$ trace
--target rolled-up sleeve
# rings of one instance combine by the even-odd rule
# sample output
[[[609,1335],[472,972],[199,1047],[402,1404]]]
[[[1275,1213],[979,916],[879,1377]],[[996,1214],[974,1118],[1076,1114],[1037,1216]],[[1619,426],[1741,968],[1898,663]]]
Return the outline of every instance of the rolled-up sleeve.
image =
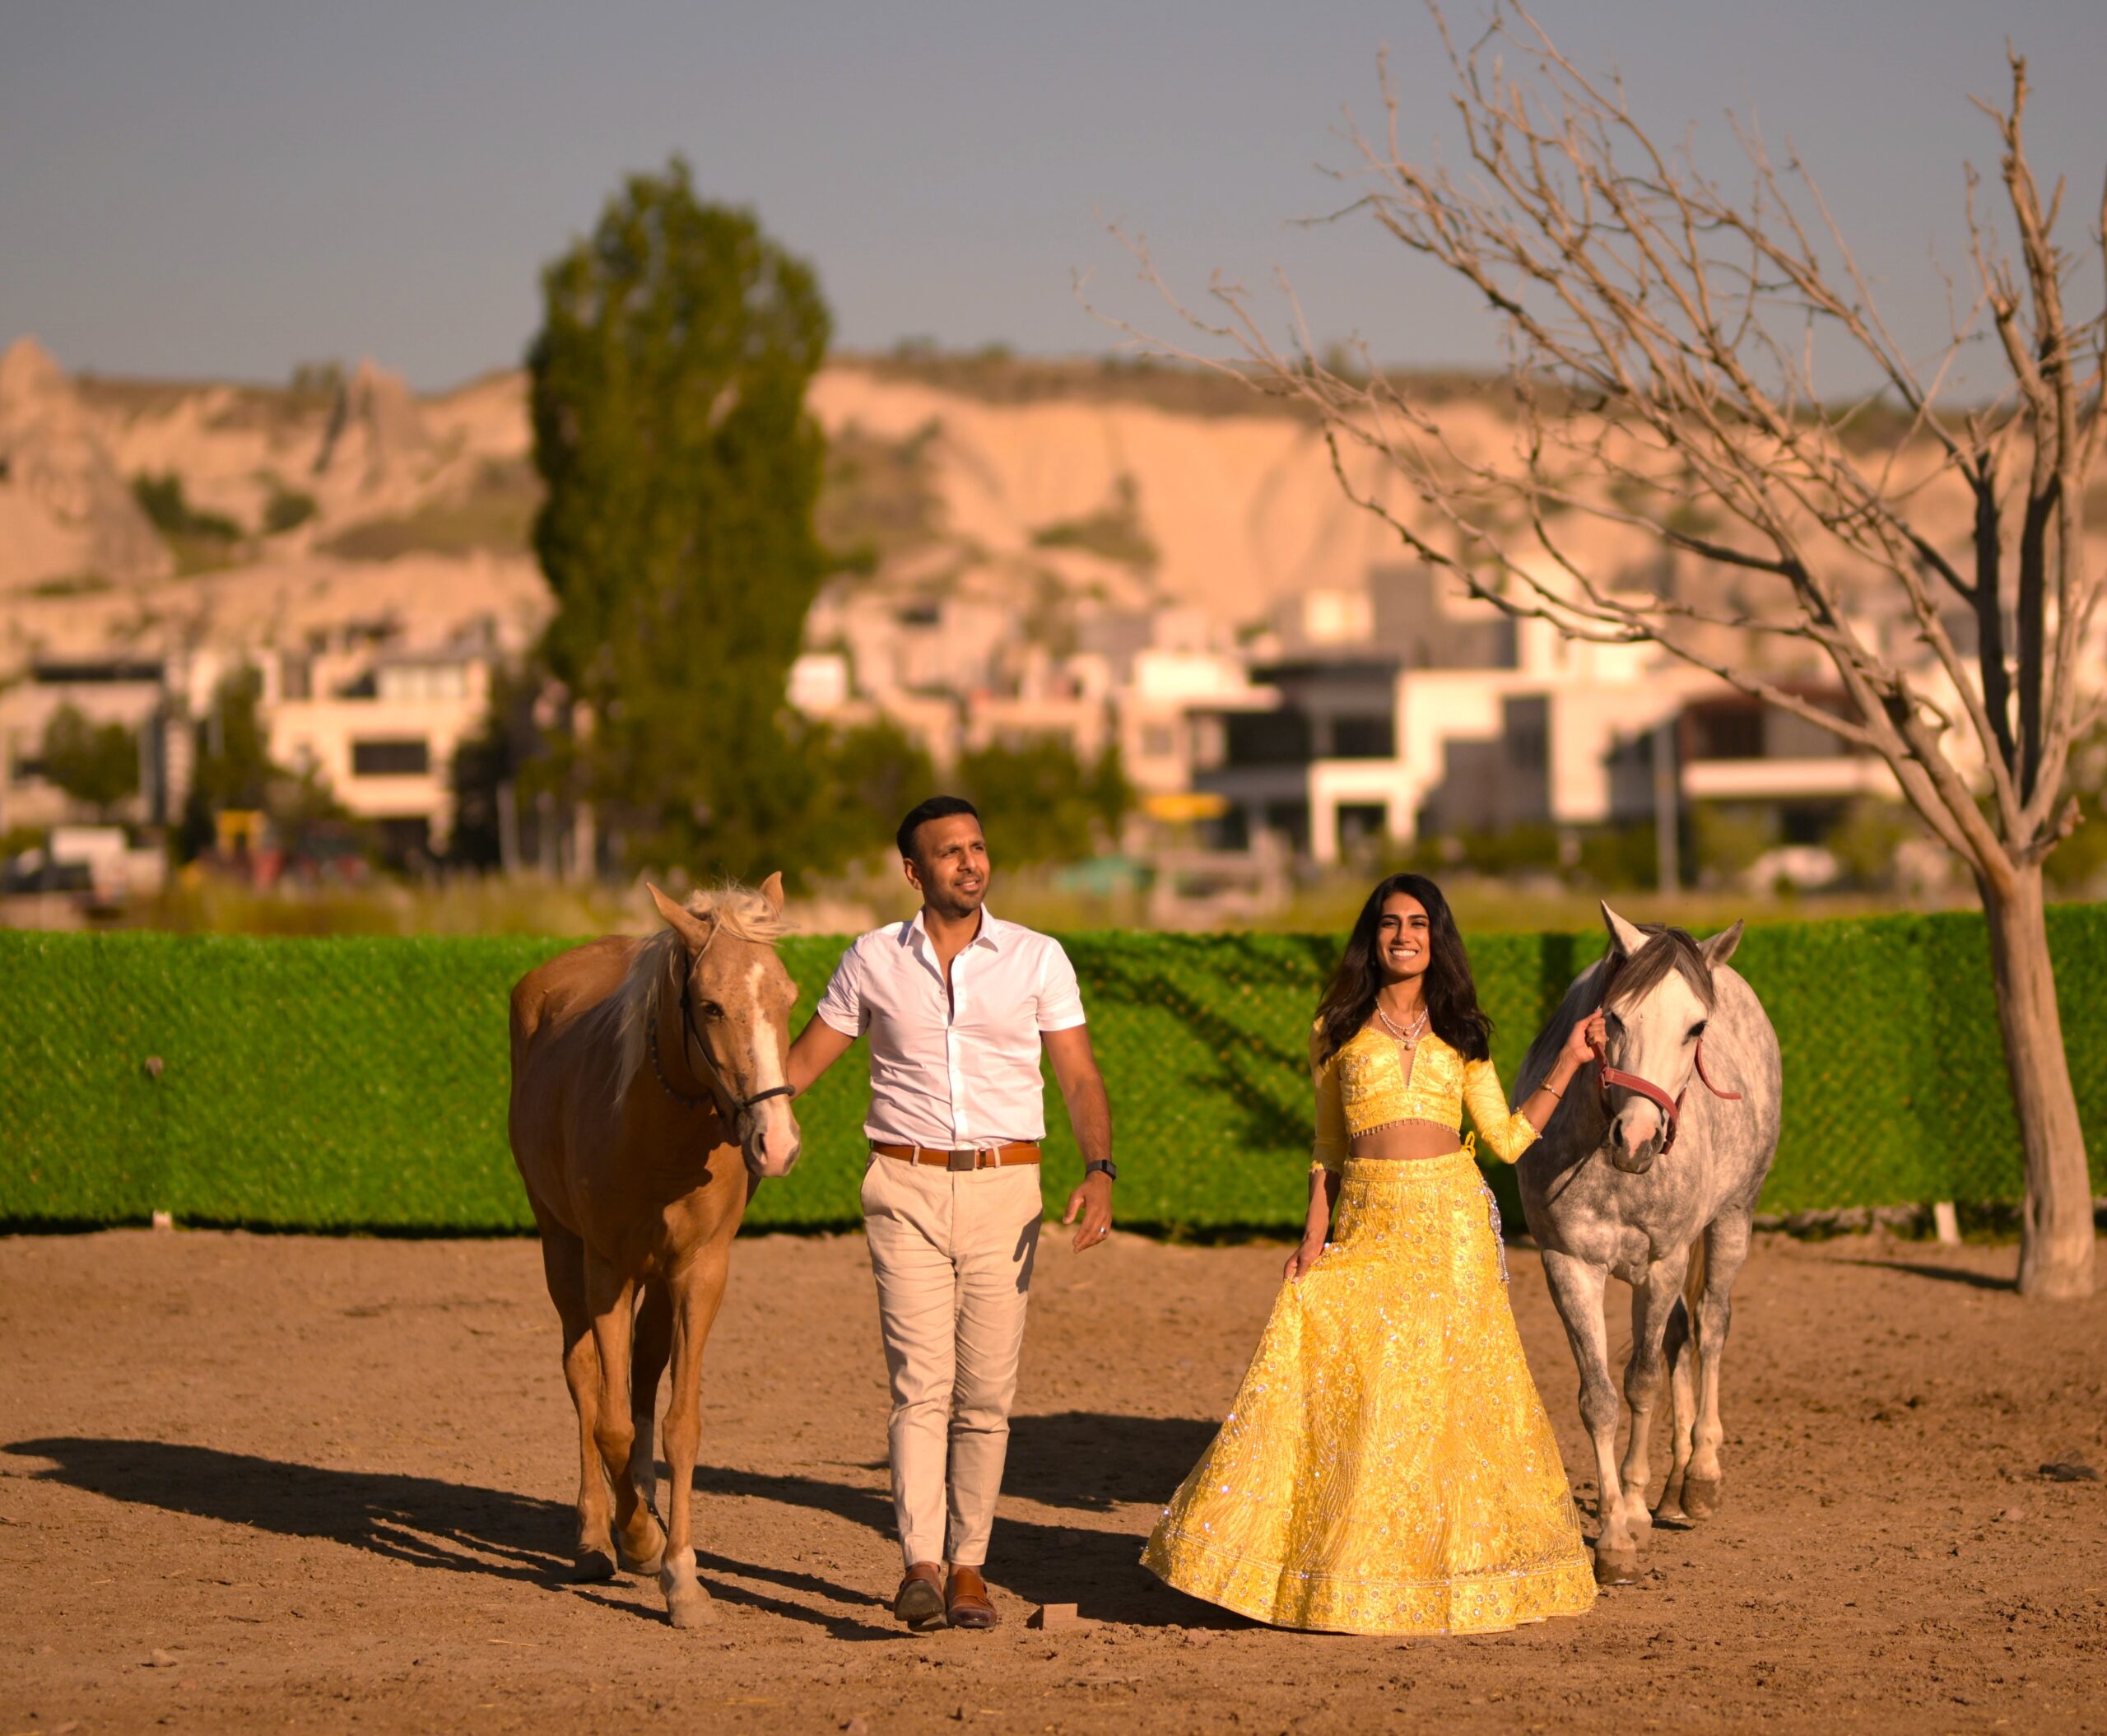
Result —
[[[1500,1160],[1512,1165],[1540,1138],[1540,1130],[1519,1110],[1509,1112],[1496,1070],[1491,1060],[1473,1060],[1466,1064],[1463,1093],[1473,1123],[1486,1143]]]
[[[1063,948],[1057,942],[1048,939],[1044,943],[1035,1011],[1037,1029],[1043,1033],[1058,1031],[1083,1025],[1086,1020],[1076,972]]]
[[[853,1038],[863,1034],[867,1018],[861,993],[861,971],[858,946],[852,945],[841,958],[825,993],[815,1009],[817,1016],[840,1034]]]
[[[1312,1166],[1335,1174],[1342,1173],[1348,1153],[1348,1138],[1345,1121],[1342,1088],[1337,1073],[1337,1054],[1323,1053],[1323,1032],[1321,1024],[1313,1028],[1309,1046],[1315,1101],[1315,1133]]]

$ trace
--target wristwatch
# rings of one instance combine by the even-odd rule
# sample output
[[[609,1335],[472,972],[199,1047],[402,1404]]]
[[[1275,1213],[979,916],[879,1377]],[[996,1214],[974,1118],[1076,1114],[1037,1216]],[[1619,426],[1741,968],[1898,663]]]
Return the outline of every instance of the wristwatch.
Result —
[[[1086,1162],[1085,1166],[1086,1176],[1096,1173],[1103,1173],[1109,1180],[1116,1181],[1118,1178],[1118,1169],[1116,1164],[1109,1160],[1093,1160]]]

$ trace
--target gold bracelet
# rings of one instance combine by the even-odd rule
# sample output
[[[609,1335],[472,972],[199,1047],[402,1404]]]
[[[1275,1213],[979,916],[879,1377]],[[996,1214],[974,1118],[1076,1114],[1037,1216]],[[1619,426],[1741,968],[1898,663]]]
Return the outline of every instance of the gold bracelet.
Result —
[[[1547,1082],[1540,1086],[1541,1089],[1551,1095],[1556,1099],[1562,1101],[1562,1091],[1551,1087]]]

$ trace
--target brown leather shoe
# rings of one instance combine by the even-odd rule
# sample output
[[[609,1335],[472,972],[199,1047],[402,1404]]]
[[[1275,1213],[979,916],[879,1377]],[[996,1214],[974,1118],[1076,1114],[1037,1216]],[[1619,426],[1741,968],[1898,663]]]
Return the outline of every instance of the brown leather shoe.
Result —
[[[945,1625],[946,1612],[941,1566],[933,1561],[911,1565],[897,1590],[892,1606],[895,1617],[914,1631],[926,1631]]]
[[[951,1627],[968,1629],[988,1629],[998,1625],[999,1617],[989,1597],[982,1575],[975,1566],[953,1566],[945,1594],[946,1614]]]

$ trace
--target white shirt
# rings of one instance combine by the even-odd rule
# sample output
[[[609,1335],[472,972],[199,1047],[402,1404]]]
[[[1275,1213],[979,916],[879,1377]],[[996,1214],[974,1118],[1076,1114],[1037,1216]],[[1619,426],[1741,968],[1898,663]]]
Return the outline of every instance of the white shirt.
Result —
[[[844,1036],[870,1035],[872,1100],[864,1133],[873,1141],[947,1150],[1042,1139],[1045,1134],[1040,1036],[1086,1023],[1075,972],[1063,948],[1049,937],[994,917],[983,908],[979,933],[951,961],[950,994],[921,916],[863,934],[846,952],[816,1011],[830,1026]]]

